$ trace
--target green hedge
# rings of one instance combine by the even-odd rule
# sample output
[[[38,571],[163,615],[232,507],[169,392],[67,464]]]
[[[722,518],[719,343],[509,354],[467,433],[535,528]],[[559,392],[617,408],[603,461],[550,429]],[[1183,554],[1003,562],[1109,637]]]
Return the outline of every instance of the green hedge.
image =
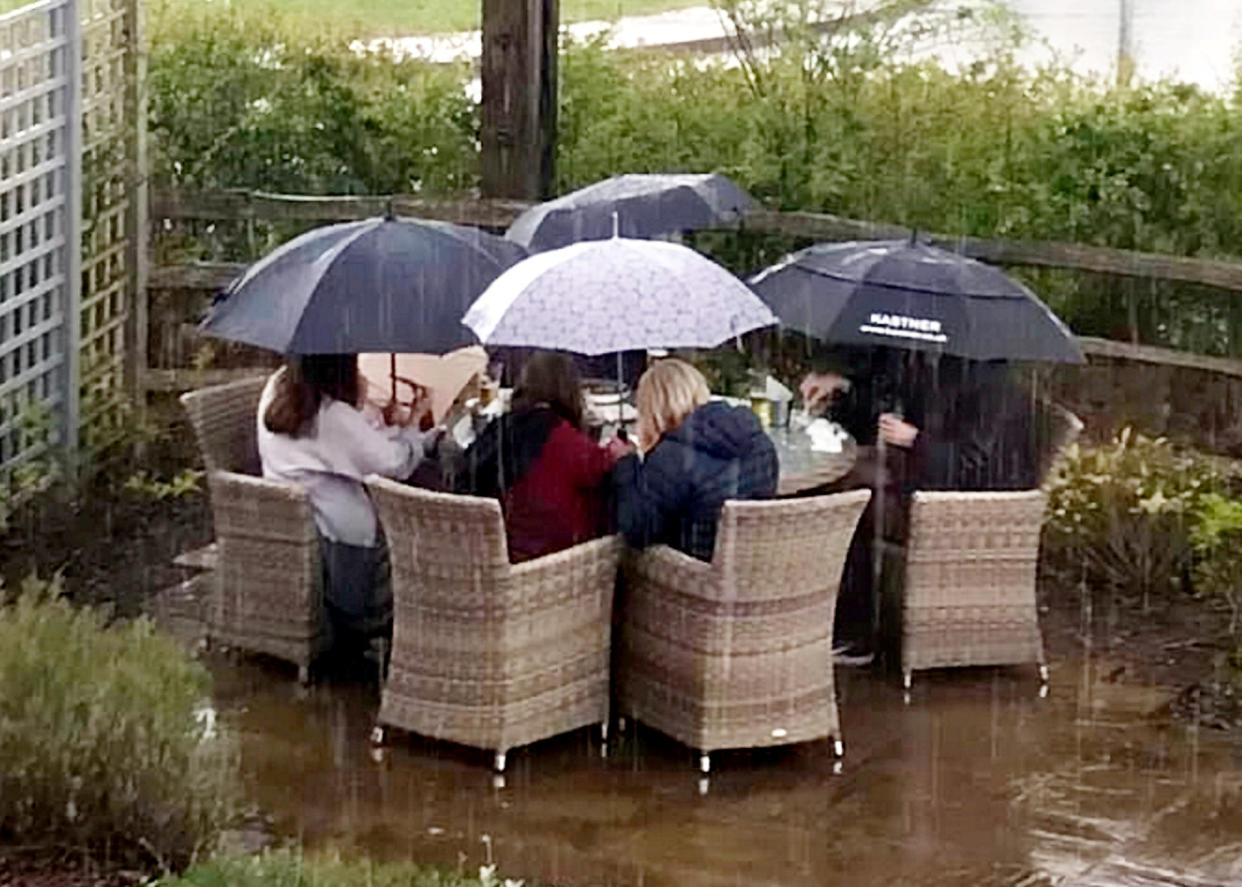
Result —
[[[714,170],[725,172],[773,207],[826,212],[958,234],[1057,240],[1208,257],[1242,256],[1242,108],[1234,96],[1211,96],[1189,86],[1163,83],[1122,90],[1051,67],[1031,74],[1012,61],[1010,44],[998,39],[993,58],[959,74],[902,59],[891,44],[864,30],[830,44],[797,45],[785,56],[736,68],[712,61],[607,52],[600,43],[567,46],[562,57],[558,186],[562,191],[623,171]],[[412,192],[459,195],[478,186],[478,109],[465,94],[470,71],[356,53],[342,40],[273,19],[253,19],[232,9],[155,24],[150,61],[151,120],[157,183],[192,188],[248,188],[309,194]],[[1081,334],[1129,339],[1132,318],[1142,341],[1213,354],[1242,353],[1242,304],[1204,288],[1049,271],[1021,272]],[[744,235],[704,240],[714,255],[740,271],[754,270],[797,242]],[[248,259],[291,232],[256,233],[253,225],[204,258]]]

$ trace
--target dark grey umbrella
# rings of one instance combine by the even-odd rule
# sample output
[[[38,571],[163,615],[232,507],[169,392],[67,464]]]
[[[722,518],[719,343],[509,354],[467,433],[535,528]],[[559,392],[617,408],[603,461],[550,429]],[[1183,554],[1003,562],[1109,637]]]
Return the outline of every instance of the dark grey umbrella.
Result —
[[[471,303],[497,276],[528,254],[520,245],[476,229],[442,222],[395,218],[378,218],[317,228],[285,244],[253,265],[220,296],[203,326],[204,332],[216,337],[254,345],[287,354],[390,352],[443,353],[475,340],[460,320]]]
[[[605,239],[615,235],[629,238],[646,239],[662,235],[732,224],[758,204],[750,196],[727,177],[717,174],[624,174],[607,179],[528,209],[509,228],[506,237],[535,251],[555,249],[580,241]]]
[[[886,346],[927,351],[977,360],[1083,362],[1083,356],[1071,331],[1030,289],[995,268],[955,253],[913,241],[873,241],[815,245],[792,255],[750,279],[751,286],[780,319],[783,326],[830,343],[859,346]]]

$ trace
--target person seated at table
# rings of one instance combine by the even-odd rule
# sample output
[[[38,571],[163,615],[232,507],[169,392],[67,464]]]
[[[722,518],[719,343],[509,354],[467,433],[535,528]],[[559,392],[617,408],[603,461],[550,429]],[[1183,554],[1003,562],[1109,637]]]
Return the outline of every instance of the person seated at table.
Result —
[[[1029,397],[1012,380],[1008,367],[1000,362],[981,363],[893,349],[876,349],[869,353],[824,351],[817,354],[817,364],[799,388],[809,411],[826,411],[858,439],[883,442],[886,450],[882,466],[874,454],[862,460],[840,486],[866,486],[878,490],[860,520],[849,550],[836,615],[836,643],[845,650],[846,661],[864,662],[871,657],[874,596],[873,549],[876,534],[876,508],[882,508],[883,538],[903,542],[910,495],[917,490],[984,490],[1029,489],[1039,484]],[[852,371],[851,384],[845,384],[845,373]]]
[[[430,404],[417,396],[404,408],[389,403],[380,422],[370,419],[362,412],[360,379],[355,355],[309,355],[291,358],[269,378],[260,398],[257,421],[257,442],[264,477],[298,485],[307,491],[319,535],[325,582],[325,601],[339,652],[362,652],[374,638],[385,638],[392,629],[392,598],[387,547],[374,506],[362,482],[371,473],[404,480],[423,459],[426,436],[418,429]]]
[[[1033,400],[1012,378],[1012,370],[1004,361],[967,361],[960,358],[876,348],[870,355],[828,354],[817,370],[805,376],[799,388],[808,411],[826,411],[862,445],[878,440],[895,449],[901,460],[888,467],[905,496],[916,490],[998,490],[1029,489],[1038,485]]]
[[[633,453],[620,459],[614,470],[618,526],[632,546],[641,547],[662,542],[700,560],[711,561],[721,509],[727,499],[768,499],[776,494],[779,468],[774,445],[751,410],[711,400],[707,382],[698,370],[680,359],[664,359],[653,364],[641,377],[637,387],[638,445],[643,457]]]
[[[535,352],[526,360],[513,392],[510,411],[488,425],[464,453],[454,481],[455,492],[497,498],[504,514],[510,559],[516,563],[560,551],[602,535],[607,528],[605,507],[606,486],[616,453],[598,446],[584,431],[584,403],[581,382],[570,355],[558,352]]]

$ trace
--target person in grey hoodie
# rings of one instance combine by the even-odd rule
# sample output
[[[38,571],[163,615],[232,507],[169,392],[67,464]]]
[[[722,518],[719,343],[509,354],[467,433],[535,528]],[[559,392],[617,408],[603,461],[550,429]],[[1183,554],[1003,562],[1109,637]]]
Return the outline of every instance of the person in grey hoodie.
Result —
[[[763,499],[775,496],[779,470],[775,447],[750,409],[710,401],[710,392],[703,376],[691,364],[670,358],[654,364],[640,379],[637,391],[638,445],[644,458],[632,453],[620,459],[614,469],[614,488],[618,527],[633,547],[664,543],[705,562],[712,559],[721,507],[728,499]]]

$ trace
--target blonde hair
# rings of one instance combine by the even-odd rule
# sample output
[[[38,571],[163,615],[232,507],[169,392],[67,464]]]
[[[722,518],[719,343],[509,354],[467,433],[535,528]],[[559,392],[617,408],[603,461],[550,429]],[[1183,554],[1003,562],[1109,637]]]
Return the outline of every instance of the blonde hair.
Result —
[[[639,380],[636,395],[638,443],[644,451],[650,450],[665,433],[678,427],[690,413],[710,399],[710,391],[706,379],[695,367],[680,359],[671,358],[660,360],[649,367]]]

